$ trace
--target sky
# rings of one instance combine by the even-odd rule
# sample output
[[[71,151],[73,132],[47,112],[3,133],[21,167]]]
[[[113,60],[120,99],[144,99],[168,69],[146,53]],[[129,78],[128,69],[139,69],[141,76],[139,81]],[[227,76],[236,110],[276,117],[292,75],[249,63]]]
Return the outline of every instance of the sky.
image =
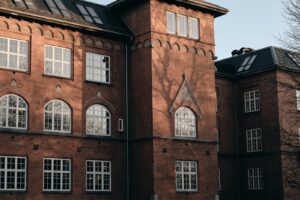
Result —
[[[216,18],[215,25],[216,55],[220,59],[232,56],[231,55],[231,51],[235,49],[239,49],[242,47],[249,47],[254,49],[258,49],[270,46],[281,46],[278,38],[284,35],[285,30],[287,29],[283,15],[284,9],[282,4],[282,0],[206,0],[206,1],[217,4],[230,10],[230,12],[224,16]],[[113,1],[114,0],[88,0],[105,5]]]

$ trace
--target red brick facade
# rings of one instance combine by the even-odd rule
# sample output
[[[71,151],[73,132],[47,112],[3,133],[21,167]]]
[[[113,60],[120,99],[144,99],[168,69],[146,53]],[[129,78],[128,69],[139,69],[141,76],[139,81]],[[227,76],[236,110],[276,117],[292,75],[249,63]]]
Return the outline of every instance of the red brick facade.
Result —
[[[214,58],[214,15],[221,16],[228,10],[203,2],[196,3],[186,2],[149,0],[127,5],[121,10],[116,6],[110,8],[119,13],[132,32],[132,41],[118,36],[86,29],[75,28],[46,21],[31,20],[6,14],[0,17],[0,37],[24,40],[29,42],[29,72],[0,69],[0,97],[9,94],[16,94],[25,100],[28,106],[28,122],[26,130],[0,129],[0,156],[23,156],[27,158],[26,179],[26,190],[16,192],[4,189],[0,194],[0,199],[11,200],[21,199],[25,200],[60,199],[127,199],[129,189],[131,200],[151,199],[156,200],[168,200],[197,199],[214,200],[218,192],[218,170],[215,79]],[[71,159],[71,190],[66,192],[48,192],[43,189],[44,158]],[[50,133],[44,130],[44,110],[46,103],[54,99],[63,100],[71,109],[71,133]],[[71,78],[62,78],[46,75],[44,71],[45,56],[45,44],[71,49]],[[94,160],[111,161],[111,192],[86,192],[86,160]],[[86,134],[86,111],[90,106],[97,104],[104,105],[111,113],[111,136],[90,136]],[[167,11],[195,18],[199,21],[199,40],[167,34],[166,15]],[[111,84],[102,84],[86,80],[86,52],[90,52],[110,56],[110,72]],[[176,161],[185,161],[196,162],[197,180],[197,187],[195,191],[176,192]],[[188,107],[196,117],[196,137],[189,138],[175,137],[175,111],[181,107]],[[124,119],[125,131],[118,131],[118,119]],[[126,114],[127,102],[129,110]],[[125,127],[128,121],[129,127]]]

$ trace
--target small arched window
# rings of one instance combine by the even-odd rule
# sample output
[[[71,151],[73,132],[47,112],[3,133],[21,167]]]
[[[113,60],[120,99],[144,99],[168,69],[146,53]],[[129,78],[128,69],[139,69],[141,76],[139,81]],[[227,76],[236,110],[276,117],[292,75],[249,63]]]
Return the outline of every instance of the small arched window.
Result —
[[[188,137],[196,137],[196,118],[194,112],[190,109],[186,107],[179,107],[175,113],[175,136]]]
[[[86,134],[91,135],[99,135],[108,136],[110,135],[110,131],[111,117],[110,113],[107,108],[101,105],[93,105],[89,107],[86,112]]]
[[[25,101],[20,97],[16,95],[10,94],[4,96],[0,98],[0,127],[3,128],[7,128],[26,129],[27,127],[27,121],[28,107]]]
[[[44,114],[44,130],[47,131],[57,132],[70,133],[71,131],[71,110],[69,106],[64,102],[60,100],[52,100],[46,104]]]

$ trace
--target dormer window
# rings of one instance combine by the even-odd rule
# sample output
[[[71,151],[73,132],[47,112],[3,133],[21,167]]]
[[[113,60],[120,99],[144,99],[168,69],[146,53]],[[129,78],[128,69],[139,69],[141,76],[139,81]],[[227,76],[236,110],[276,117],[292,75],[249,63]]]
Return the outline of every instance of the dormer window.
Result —
[[[249,56],[245,58],[242,64],[239,68],[237,72],[240,72],[249,70],[256,59],[257,57],[257,55],[252,55],[254,56]]]
[[[95,11],[94,8],[90,7],[86,7],[80,4],[76,4],[77,7],[81,14],[85,20],[92,23],[103,24],[102,20],[99,17]]]
[[[65,17],[70,17],[70,15],[65,6],[62,2],[61,0],[46,0],[46,3],[53,14],[62,15]]]
[[[172,34],[174,34],[183,37],[187,37],[193,39],[199,39],[199,20],[196,18],[178,14],[171,12],[167,12],[167,33]]]
[[[289,53],[286,54],[295,62],[295,63],[299,68],[300,66],[300,55],[293,54]]]
[[[32,1],[33,0],[14,0],[14,1],[17,6],[18,7],[22,8],[26,8],[34,10],[36,10],[36,8]]]

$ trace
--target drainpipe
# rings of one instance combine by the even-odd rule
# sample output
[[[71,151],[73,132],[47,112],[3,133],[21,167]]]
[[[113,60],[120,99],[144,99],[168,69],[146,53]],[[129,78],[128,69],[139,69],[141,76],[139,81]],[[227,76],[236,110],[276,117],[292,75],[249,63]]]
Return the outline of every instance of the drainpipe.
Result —
[[[234,102],[235,122],[235,128],[236,146],[236,156],[237,162],[236,160],[237,168],[237,180],[238,196],[238,200],[241,200],[240,183],[240,167],[239,150],[239,139],[238,122],[238,110],[237,105],[238,107],[237,92],[237,84],[235,76],[233,80],[234,86]]]
[[[126,44],[125,51],[125,96],[126,106],[125,110],[126,114],[126,191],[127,191],[126,195],[126,199],[129,200],[130,200],[130,166],[129,147],[129,108],[129,104],[128,85],[128,48],[128,44]]]

